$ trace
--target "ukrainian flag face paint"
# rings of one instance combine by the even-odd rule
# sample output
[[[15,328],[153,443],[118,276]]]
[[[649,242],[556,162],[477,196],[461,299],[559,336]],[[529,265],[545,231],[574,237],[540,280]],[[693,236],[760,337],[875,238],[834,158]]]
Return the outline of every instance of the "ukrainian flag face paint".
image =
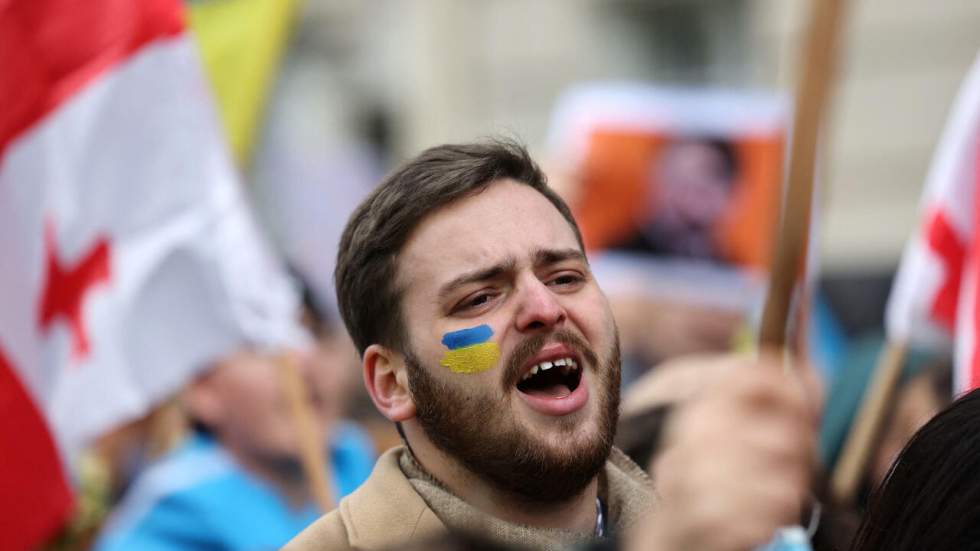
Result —
[[[484,324],[479,326],[443,334],[442,343],[447,349],[439,364],[449,369],[455,373],[470,374],[479,373],[487,370],[494,366],[499,359],[500,353],[498,344],[490,340],[494,333],[489,325]]]

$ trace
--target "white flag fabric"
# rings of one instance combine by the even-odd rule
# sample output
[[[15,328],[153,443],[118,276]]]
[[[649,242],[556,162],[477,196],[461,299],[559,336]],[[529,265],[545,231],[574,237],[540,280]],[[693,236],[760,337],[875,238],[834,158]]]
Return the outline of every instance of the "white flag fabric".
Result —
[[[257,231],[223,140],[194,45],[185,31],[180,0],[66,2],[62,0],[0,1],[0,104],[7,106],[0,115],[0,396],[8,399],[0,408],[0,414],[17,411],[18,426],[0,423],[0,517],[6,522],[33,515],[32,526],[0,530],[0,549],[30,548],[54,531],[65,515],[65,466],[91,438],[147,411],[219,356],[246,342],[267,347],[301,344],[305,336],[297,324],[297,300],[286,275]],[[54,478],[60,479],[41,511],[23,507]]]
[[[960,89],[934,156],[927,178],[920,206],[920,226],[907,244],[889,300],[886,315],[886,327],[889,340],[937,349],[953,343],[955,390],[957,394],[980,386],[980,356],[977,352],[977,322],[980,311],[977,292],[980,243],[977,243],[978,205],[977,187],[980,183],[980,140],[980,56],[978,56]]]

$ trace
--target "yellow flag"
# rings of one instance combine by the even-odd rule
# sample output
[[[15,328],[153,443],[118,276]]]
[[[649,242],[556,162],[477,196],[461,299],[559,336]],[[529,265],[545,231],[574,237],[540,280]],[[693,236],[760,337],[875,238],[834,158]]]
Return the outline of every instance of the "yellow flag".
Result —
[[[298,0],[198,0],[188,3],[189,23],[202,54],[204,64],[213,88],[226,135],[239,166],[246,166],[250,160],[269,90],[281,59],[297,8]]]

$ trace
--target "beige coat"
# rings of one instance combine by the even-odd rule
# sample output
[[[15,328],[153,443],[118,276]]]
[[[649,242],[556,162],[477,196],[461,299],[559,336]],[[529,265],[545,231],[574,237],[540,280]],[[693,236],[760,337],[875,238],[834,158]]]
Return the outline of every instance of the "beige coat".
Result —
[[[537,548],[559,548],[568,543],[563,534],[510,524],[498,519],[476,520],[487,517],[449,493],[438,489],[427,481],[406,477],[402,461],[409,461],[404,447],[397,447],[380,456],[371,475],[363,485],[340,502],[339,507],[321,518],[286,545],[282,551],[325,551],[355,549],[370,551],[395,548],[412,542],[423,542],[447,534],[449,529],[440,516],[452,525],[465,527],[506,544],[522,543]],[[614,449],[600,479],[609,511],[610,525],[620,529],[638,520],[652,502],[652,487],[646,474],[617,449]],[[440,512],[439,517],[420,493],[424,492],[429,500]]]

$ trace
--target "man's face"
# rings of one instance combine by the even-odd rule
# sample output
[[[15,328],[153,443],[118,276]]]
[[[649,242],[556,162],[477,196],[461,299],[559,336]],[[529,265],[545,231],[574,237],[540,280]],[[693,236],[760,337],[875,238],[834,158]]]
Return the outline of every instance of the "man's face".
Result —
[[[731,177],[728,173],[722,153],[709,144],[696,141],[687,141],[673,144],[662,153],[658,163],[655,175],[660,184],[659,197],[663,209],[670,211],[671,216],[689,226],[706,228],[717,222],[728,206],[730,199]]]
[[[270,354],[248,349],[243,349],[219,361],[210,372],[194,383],[198,399],[192,402],[192,413],[213,430],[221,443],[234,451],[238,458],[282,470],[299,470],[299,440],[296,424],[283,391],[282,364],[280,359]],[[314,410],[315,418],[320,424],[317,433],[326,435],[327,425],[335,419],[338,413],[334,401],[338,389],[331,376],[338,370],[324,369],[322,351],[311,351],[301,356],[297,355],[295,362]]]
[[[530,187],[503,179],[477,194],[441,208],[420,223],[399,256],[398,284],[403,288],[403,320],[408,338],[406,359],[418,420],[431,441],[470,470],[500,488],[536,501],[553,501],[570,498],[592,480],[608,456],[617,415],[619,376],[618,338],[608,303],[597,285],[569,224],[546,198]],[[458,352],[474,342],[481,342],[479,353]]]

